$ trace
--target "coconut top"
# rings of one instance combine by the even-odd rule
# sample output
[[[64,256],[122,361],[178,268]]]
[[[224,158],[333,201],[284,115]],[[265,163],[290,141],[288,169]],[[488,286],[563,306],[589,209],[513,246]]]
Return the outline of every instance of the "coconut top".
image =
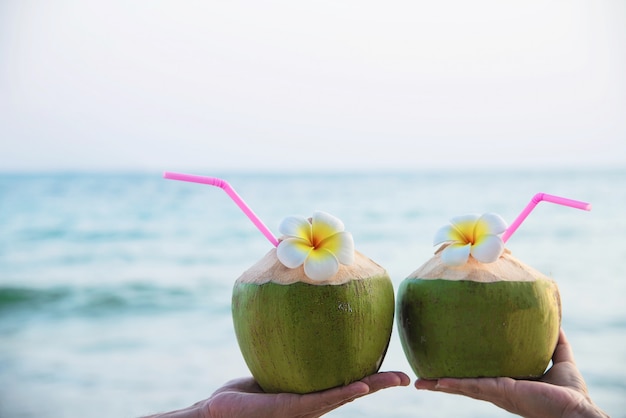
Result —
[[[260,260],[243,273],[237,280],[238,283],[246,283],[261,284],[269,282],[280,284],[290,284],[298,282],[319,285],[338,285],[346,283],[352,280],[361,280],[377,276],[387,275],[386,270],[370,259],[357,251],[354,251],[354,262],[349,265],[340,265],[336,274],[329,278],[324,280],[315,280],[310,278],[305,274],[303,265],[296,268],[289,268],[279,261],[276,249],[272,249]]]
[[[443,248],[440,248],[432,258],[415,271],[409,275],[409,278],[428,279],[465,280],[480,282],[515,281],[533,281],[541,279],[550,279],[538,271],[523,263],[512,255],[508,249],[505,249],[502,254],[496,261],[489,263],[484,263],[477,261],[474,257],[470,256],[465,264],[458,266],[450,266],[445,264],[442,260],[441,256]]]

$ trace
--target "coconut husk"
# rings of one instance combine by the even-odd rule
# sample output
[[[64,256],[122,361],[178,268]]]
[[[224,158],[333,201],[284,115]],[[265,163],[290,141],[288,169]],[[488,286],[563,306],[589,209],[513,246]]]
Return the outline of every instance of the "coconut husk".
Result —
[[[537,270],[525,264],[513,256],[507,248],[498,260],[492,263],[482,263],[470,256],[465,264],[461,266],[449,266],[444,264],[441,259],[441,247],[432,258],[415,271],[409,275],[409,278],[430,279],[463,280],[467,280],[479,282],[514,281],[532,281],[540,279],[550,279]]]
[[[340,264],[338,272],[332,277],[323,281],[316,281],[309,278],[305,275],[303,266],[292,269],[286,267],[278,260],[275,247],[273,248],[261,259],[242,274],[237,280],[237,282],[260,284],[271,282],[281,284],[289,284],[300,282],[317,285],[337,285],[346,283],[352,280],[361,280],[386,274],[385,269],[364,255],[355,250],[354,262],[350,265],[344,265]]]

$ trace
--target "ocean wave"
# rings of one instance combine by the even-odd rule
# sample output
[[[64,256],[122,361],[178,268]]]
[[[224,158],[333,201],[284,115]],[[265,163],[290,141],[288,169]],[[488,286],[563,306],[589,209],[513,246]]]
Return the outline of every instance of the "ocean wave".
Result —
[[[121,242],[147,240],[153,239],[159,235],[150,231],[137,229],[121,230],[95,230],[79,231],[73,230],[63,227],[49,227],[47,228],[26,228],[20,231],[15,232],[15,240],[26,242],[40,242],[62,240],[69,243],[73,242],[86,243],[111,242]]]
[[[174,287],[165,287],[140,283],[112,286],[86,287],[59,286],[48,288],[35,288],[12,286],[0,287],[0,317],[6,318],[13,314],[45,315],[50,316],[104,316],[177,311],[206,308],[217,309],[226,309],[226,306],[218,306],[205,300],[209,292],[190,288]]]

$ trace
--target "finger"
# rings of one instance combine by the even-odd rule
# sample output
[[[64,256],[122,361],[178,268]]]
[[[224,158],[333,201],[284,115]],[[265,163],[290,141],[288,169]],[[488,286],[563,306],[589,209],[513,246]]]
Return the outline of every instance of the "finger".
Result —
[[[510,395],[516,393],[516,380],[506,377],[499,377],[497,378],[467,378],[459,379],[449,378],[439,379],[436,384],[434,390],[454,394],[466,396],[471,398],[490,402],[510,412],[520,414],[524,409],[520,409],[515,400],[518,395],[512,396]]]
[[[415,385],[416,389],[421,390],[430,390],[432,391],[436,390],[436,387],[439,381],[436,379],[433,380],[421,379],[416,380]]]
[[[370,392],[369,386],[363,382],[358,381],[345,386],[339,387],[319,392],[301,395],[296,409],[306,411],[323,411],[327,412]]]
[[[438,380],[433,390],[462,395],[477,399],[490,401],[496,403],[506,394],[512,392],[515,381],[509,378],[466,378],[462,379],[448,378],[443,378]]]
[[[405,374],[401,372],[382,372],[368,376],[360,381],[354,382],[349,385],[307,395],[303,395],[300,399],[298,408],[305,410],[320,412],[328,412],[338,407],[365,395],[370,394],[382,389],[397,386],[407,386],[410,382],[410,378]]]
[[[410,379],[405,373],[401,372],[393,371],[383,372],[378,373],[368,376],[361,380],[361,382],[366,383],[370,389],[369,393],[373,393],[382,389],[398,386],[408,386],[410,383]]]
[[[553,363],[556,364],[564,362],[576,363],[575,362],[573,351],[567,339],[563,329],[561,329],[559,335],[558,342],[553,355]]]
[[[562,416],[563,412],[562,406],[567,400],[560,390],[555,393],[552,386],[540,382],[517,380],[506,377],[496,378],[443,379],[438,380],[435,390],[453,394],[461,395],[476,399],[490,402],[512,413],[524,416]]]

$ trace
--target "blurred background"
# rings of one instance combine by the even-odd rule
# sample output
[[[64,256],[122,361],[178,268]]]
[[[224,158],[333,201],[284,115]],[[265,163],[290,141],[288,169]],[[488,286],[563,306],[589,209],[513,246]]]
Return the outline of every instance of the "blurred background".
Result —
[[[538,191],[592,202],[590,213],[542,202],[507,244],[515,256],[558,281],[563,301],[563,324],[594,399],[613,416],[625,416],[626,312],[623,297],[626,164],[626,3],[619,1],[533,1],[514,4],[491,1],[395,2],[195,2],[6,1],[0,2],[0,417],[134,416],[185,407],[208,396],[228,379],[249,374],[237,347],[230,316],[230,295],[235,279],[272,247],[219,188],[162,180],[164,170],[219,176],[229,181],[275,234],[282,218],[325,210],[342,219],[355,238],[356,248],[389,270],[395,287],[433,254],[432,236],[449,218],[466,213],[497,212],[510,223]],[[447,395],[418,392],[409,387],[383,391],[337,410],[330,416],[510,416],[487,403]],[[410,371],[395,331],[382,369]]]
[[[0,136],[0,167],[6,170],[210,169],[319,170],[323,169],[430,168],[537,165],[601,166],[625,164],[624,148],[626,95],[626,5],[621,1],[531,1],[508,5],[497,1],[387,2],[285,2],[147,1],[125,2],[4,0],[0,5]]]

